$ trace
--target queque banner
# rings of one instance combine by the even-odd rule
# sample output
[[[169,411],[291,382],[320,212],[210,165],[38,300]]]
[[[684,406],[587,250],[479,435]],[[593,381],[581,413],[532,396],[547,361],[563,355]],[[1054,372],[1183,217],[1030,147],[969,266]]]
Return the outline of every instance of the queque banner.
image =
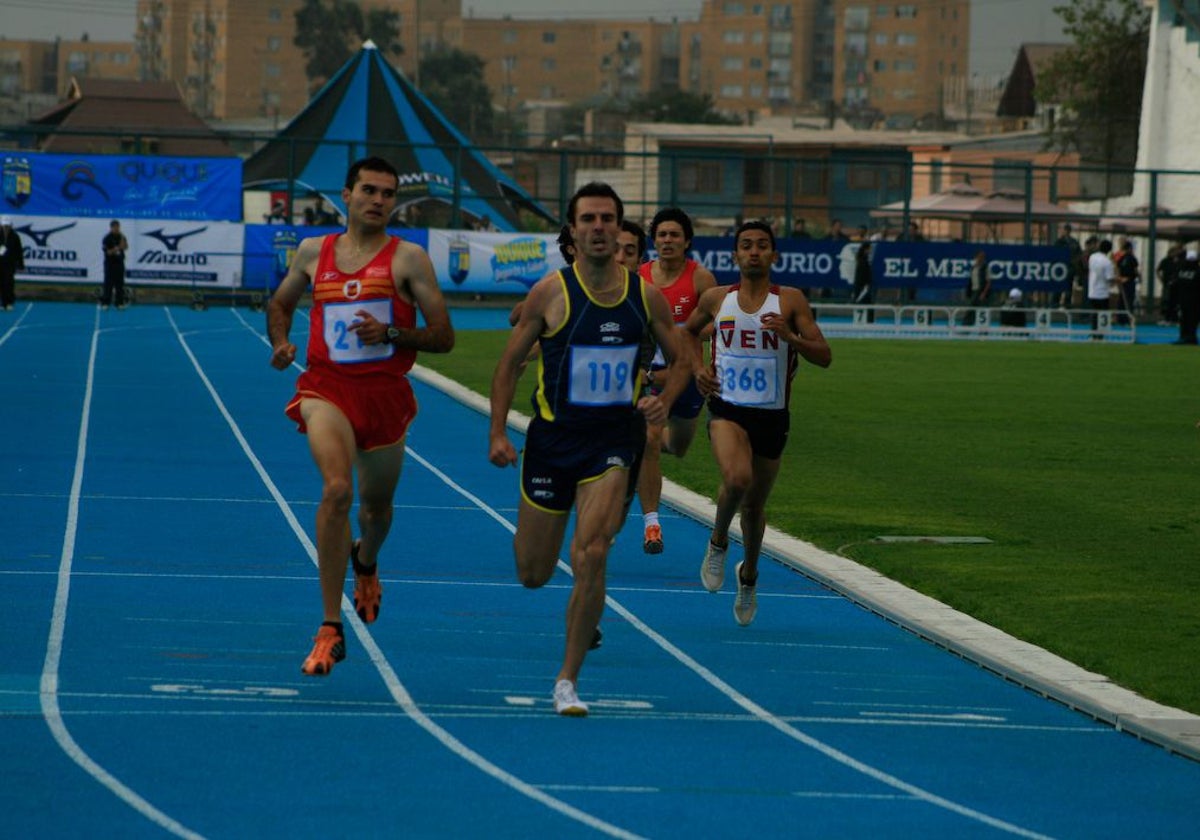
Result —
[[[233,221],[242,219],[242,161],[235,157],[173,157],[113,155],[76,155],[0,152],[0,172],[2,176],[2,206],[6,212],[32,216],[63,216],[79,218],[133,219],[137,218]]]

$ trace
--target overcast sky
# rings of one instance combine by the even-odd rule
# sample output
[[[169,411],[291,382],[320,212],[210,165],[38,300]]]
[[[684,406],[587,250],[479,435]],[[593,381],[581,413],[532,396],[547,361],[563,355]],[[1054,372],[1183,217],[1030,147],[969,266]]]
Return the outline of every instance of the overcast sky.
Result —
[[[86,31],[93,40],[132,40],[137,0],[0,0],[0,30],[5,38],[77,38]],[[1020,43],[1062,41],[1061,21],[1052,9],[1070,0],[972,0],[971,64],[973,72],[988,76],[1008,74]],[[702,0],[611,0],[603,14],[583,11],[572,12],[570,17],[607,17],[639,19],[651,16],[661,20],[697,17]],[[484,18],[509,14],[516,18],[562,16],[563,0],[463,0],[463,12]]]

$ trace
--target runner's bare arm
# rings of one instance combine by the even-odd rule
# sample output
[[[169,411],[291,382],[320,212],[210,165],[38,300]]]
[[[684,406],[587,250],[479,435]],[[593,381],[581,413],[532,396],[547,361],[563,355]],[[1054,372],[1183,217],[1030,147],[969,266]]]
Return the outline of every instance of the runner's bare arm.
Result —
[[[400,335],[393,343],[397,346],[427,352],[448,353],[453,347],[456,340],[445,300],[440,288],[432,262],[424,249],[411,243],[401,242],[393,260],[393,272],[400,294],[412,300],[421,312],[425,327],[399,328]]]
[[[289,338],[290,331],[295,311],[299,302],[309,285],[314,267],[320,251],[321,239],[315,237],[302,240],[293,257],[287,273],[276,290],[271,295],[267,308],[267,324],[268,338],[272,347],[271,366],[281,370],[285,369],[294,362],[297,350]]]
[[[807,361],[821,367],[829,367],[832,360],[831,349],[816,321],[810,305],[802,292],[796,289],[785,287],[780,289],[781,299],[781,315],[769,315],[764,317],[763,326],[779,335]]]
[[[489,460],[495,465],[501,467],[517,463],[517,453],[507,435],[507,419],[514,397],[521,370],[531,349],[550,323],[558,323],[562,317],[559,311],[565,311],[561,296],[561,283],[556,272],[543,278],[531,290],[525,300],[494,373],[490,390]]]

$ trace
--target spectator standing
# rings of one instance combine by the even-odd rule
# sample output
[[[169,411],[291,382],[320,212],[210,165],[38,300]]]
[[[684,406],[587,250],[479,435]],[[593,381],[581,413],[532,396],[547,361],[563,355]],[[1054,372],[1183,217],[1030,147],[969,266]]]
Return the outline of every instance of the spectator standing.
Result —
[[[871,262],[871,242],[864,242],[859,247],[856,254],[853,287],[853,304],[869,307],[874,303],[873,280]],[[865,317],[867,323],[874,323],[875,318],[873,309],[867,307]]]
[[[1198,341],[1197,329],[1200,324],[1200,254],[1194,249],[1189,249],[1178,269],[1176,282],[1178,289],[1180,336],[1175,343],[1183,345],[1196,345]]]
[[[104,267],[103,286],[100,304],[102,309],[107,309],[110,304],[116,304],[119,309],[124,309],[126,305],[125,290],[125,256],[129,247],[118,220],[113,220],[110,224],[110,231],[102,238],[102,248],[104,256]]]
[[[1134,253],[1133,243],[1127,238],[1121,238],[1119,252],[1114,255],[1118,286],[1118,298],[1116,307],[1120,312],[1117,317],[1120,324],[1128,324],[1136,312],[1138,283],[1140,276],[1140,264]]]
[[[1066,248],[1068,252],[1068,268],[1066,286],[1058,301],[1059,308],[1067,308],[1070,304],[1076,289],[1082,290],[1086,269],[1085,257],[1079,241],[1073,234],[1073,228],[1069,223],[1062,226],[1062,233],[1055,242],[1056,246]]]
[[[805,218],[797,218],[794,222],[791,234],[791,239],[802,240],[811,240],[812,236],[807,229]]]
[[[843,223],[840,218],[836,218],[831,221],[826,238],[828,240],[844,242],[849,241],[850,237],[843,229]]]
[[[25,270],[22,239],[13,227],[11,219],[5,216],[0,218],[0,307],[9,312],[14,308],[15,298],[15,273]]]
[[[1184,251],[1182,246],[1176,243],[1169,248],[1167,253],[1156,267],[1156,274],[1161,286],[1160,311],[1160,325],[1165,326],[1178,323],[1179,317],[1178,292],[1176,286],[1178,270],[1184,258]]]
[[[963,317],[963,326],[968,326],[976,322],[974,309],[987,307],[991,291],[991,279],[985,252],[981,250],[975,254],[965,291],[968,308]]]
[[[1095,313],[1092,318],[1092,328],[1095,332],[1099,326],[1099,312],[1110,309],[1110,288],[1115,282],[1115,268],[1110,256],[1112,248],[1112,242],[1106,239],[1099,242],[1097,250],[1088,257],[1088,305]],[[1099,334],[1093,334],[1093,339],[1100,339]]]

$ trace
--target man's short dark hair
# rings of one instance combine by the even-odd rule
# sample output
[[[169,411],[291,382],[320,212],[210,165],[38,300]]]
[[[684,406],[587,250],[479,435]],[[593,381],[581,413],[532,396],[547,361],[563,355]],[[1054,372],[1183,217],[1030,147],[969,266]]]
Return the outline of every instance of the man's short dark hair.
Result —
[[[559,249],[564,261],[569,265],[575,261],[574,242],[571,225],[565,223],[561,228],[557,238],[557,242]]]
[[[629,233],[635,236],[637,243],[637,252],[639,261],[641,261],[646,253],[647,239],[647,235],[644,229],[635,222],[626,219],[622,221],[622,231]]]
[[[572,226],[575,222],[575,216],[578,200],[587,197],[600,197],[613,199],[616,205],[618,223],[623,222],[624,214],[623,202],[612,186],[606,183],[594,181],[581,186],[570,199],[568,206],[568,221]]]
[[[665,222],[676,222],[681,226],[685,240],[689,243],[694,237],[694,229],[691,219],[685,211],[678,207],[668,207],[660,210],[654,215],[649,227],[649,237],[653,242],[659,225]]]
[[[384,158],[376,156],[372,156],[355,161],[349,168],[344,185],[346,189],[351,190],[357,182],[360,171],[365,170],[375,172],[382,172],[390,175],[397,180],[397,188],[399,184],[399,177],[398,172],[394,166]]]
[[[743,232],[750,230],[756,230],[764,232],[770,237],[771,246],[773,251],[776,247],[776,242],[774,232],[771,226],[767,221],[760,219],[746,221],[739,225],[735,233],[735,249],[738,240]]]

